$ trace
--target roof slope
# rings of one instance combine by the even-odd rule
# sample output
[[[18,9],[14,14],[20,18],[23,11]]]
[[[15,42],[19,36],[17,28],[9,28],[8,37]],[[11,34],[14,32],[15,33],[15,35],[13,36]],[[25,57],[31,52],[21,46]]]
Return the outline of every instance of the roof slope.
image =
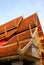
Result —
[[[12,21],[1,26],[0,27],[1,28],[0,31],[0,43],[3,41],[5,41],[5,44],[4,42],[0,48],[0,57],[3,57],[12,55],[17,54],[19,47],[19,42],[20,44],[21,49],[25,47],[28,43],[28,41],[29,43],[32,37],[31,34],[32,31],[32,35],[35,31],[35,30],[37,26],[37,32],[39,36],[40,37],[38,38],[43,37],[42,41],[44,39],[43,34],[42,28],[41,27],[40,22],[36,13],[24,19],[21,18],[23,17],[18,17],[17,19],[13,20]],[[44,41],[40,42],[43,43],[44,43]],[[31,32],[30,30],[31,27]],[[6,35],[7,35],[7,36],[6,37]],[[41,40],[40,39],[40,41],[41,41]]]

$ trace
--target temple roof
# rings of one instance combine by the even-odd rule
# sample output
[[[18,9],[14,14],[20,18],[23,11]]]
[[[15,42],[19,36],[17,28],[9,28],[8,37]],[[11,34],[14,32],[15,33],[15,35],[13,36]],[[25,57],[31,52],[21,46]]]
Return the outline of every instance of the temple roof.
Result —
[[[38,17],[37,13],[34,13],[34,14],[26,18],[24,18],[21,16],[7,23],[0,26],[0,46],[1,44],[0,51],[0,57],[3,57],[12,55],[17,54],[19,46],[18,44],[20,43],[20,45],[21,49],[25,47],[28,43],[28,41],[29,43],[31,39],[33,34],[36,34],[34,33],[37,27],[37,33],[41,44],[44,46],[44,36],[40,22],[39,18]]]

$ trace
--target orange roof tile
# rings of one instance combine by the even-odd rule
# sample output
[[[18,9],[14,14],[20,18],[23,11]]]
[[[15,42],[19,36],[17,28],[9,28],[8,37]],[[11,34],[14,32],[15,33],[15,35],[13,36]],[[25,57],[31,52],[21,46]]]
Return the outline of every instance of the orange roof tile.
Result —
[[[5,26],[6,26],[6,29],[7,31],[10,30],[9,32],[7,32],[8,37],[7,37],[7,41],[8,41],[7,45],[5,45],[5,47],[4,46],[0,47],[0,57],[3,57],[3,56],[8,56],[8,55],[16,54],[18,52],[18,40],[23,42],[21,42],[21,45],[20,45],[22,49],[30,41],[30,37],[31,37],[31,32],[30,32],[29,25],[31,26],[32,32],[34,32],[36,27],[37,27],[38,29],[37,29],[38,34],[40,38],[41,36],[43,36],[43,32],[37,14],[36,13],[24,19],[21,19],[21,22],[20,23],[19,26],[18,26],[18,23],[21,17],[18,18],[14,20],[13,20],[11,22],[4,24],[4,25],[0,26],[1,29],[0,29],[0,33],[1,35],[0,35],[0,42],[2,39],[5,39],[6,40],[5,38],[5,33],[4,34],[2,32],[5,32]],[[10,29],[15,28],[17,25],[18,27],[16,31],[14,31],[15,29],[14,30],[10,30]],[[26,39],[29,39],[29,41],[26,40]],[[11,43],[15,43],[11,45]],[[12,37],[14,37],[13,39]],[[24,41],[25,39],[26,41]],[[44,43],[44,41],[42,41]],[[7,45],[9,45],[8,47]],[[10,43],[10,46],[9,43]],[[17,37],[18,36],[18,38]],[[37,24],[36,24],[37,23]],[[12,39],[11,38],[12,38]],[[11,40],[10,39],[11,39]],[[10,41],[9,41],[10,40]]]

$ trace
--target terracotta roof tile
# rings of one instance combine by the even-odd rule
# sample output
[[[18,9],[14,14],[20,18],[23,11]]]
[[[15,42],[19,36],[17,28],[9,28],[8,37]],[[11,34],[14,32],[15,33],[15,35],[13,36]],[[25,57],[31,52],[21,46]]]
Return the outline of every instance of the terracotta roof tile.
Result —
[[[7,33],[8,34],[8,37],[7,38],[9,42],[7,43],[7,45],[0,47],[0,57],[3,57],[3,56],[13,55],[13,54],[16,54],[18,50],[18,41],[22,41],[22,42],[20,42],[20,45],[22,49],[30,41],[30,38],[31,38],[31,34],[29,29],[29,24],[31,27],[33,33],[35,31],[35,27],[37,26],[38,28],[37,32],[38,32],[39,36],[43,36],[43,32],[38,17],[36,13],[22,20],[22,19],[20,24],[16,31],[14,31],[15,29],[10,31],[10,32]],[[8,30],[8,29],[15,28],[19,21],[19,20],[21,17],[18,18],[14,20],[13,20],[6,24],[4,24],[4,25],[0,26],[1,29],[0,29],[0,33],[5,32],[5,29],[2,28],[5,28],[6,25],[6,29]],[[2,39],[3,38],[4,39],[5,35],[3,33],[2,36],[0,35],[0,39]],[[41,43],[44,43],[44,40],[41,40]],[[37,22],[37,25],[34,24]],[[27,39],[29,39],[29,41],[27,41]],[[7,45],[10,45],[10,46],[7,46]],[[11,37],[12,39],[10,40]],[[11,45],[12,42],[13,44]],[[13,39],[12,37],[14,37]],[[37,18],[37,21],[36,18]],[[17,22],[15,23],[15,22]],[[11,36],[11,35],[13,35]],[[13,33],[14,33],[14,34]],[[10,41],[9,40],[10,40]],[[25,41],[26,40],[26,41]],[[10,43],[10,44],[9,44]]]
[[[17,18],[13,20],[12,20],[7,23],[0,26],[0,33],[1,33],[5,32],[5,28],[6,26],[6,31],[10,30],[11,29],[16,28],[18,24],[20,19],[22,20],[21,17],[24,18],[21,16]]]
[[[0,48],[0,57],[4,57],[7,56],[14,54],[16,54],[17,50],[18,52],[18,46],[16,42],[14,45],[4,47]]]

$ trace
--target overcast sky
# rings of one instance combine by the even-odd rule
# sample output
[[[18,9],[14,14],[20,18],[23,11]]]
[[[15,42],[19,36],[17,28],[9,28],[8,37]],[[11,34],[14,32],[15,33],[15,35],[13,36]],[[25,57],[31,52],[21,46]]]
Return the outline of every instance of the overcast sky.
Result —
[[[29,16],[35,12],[37,12],[42,26],[43,32],[44,30],[44,0],[0,0],[0,25],[1,25],[19,16],[21,16],[25,17]]]

